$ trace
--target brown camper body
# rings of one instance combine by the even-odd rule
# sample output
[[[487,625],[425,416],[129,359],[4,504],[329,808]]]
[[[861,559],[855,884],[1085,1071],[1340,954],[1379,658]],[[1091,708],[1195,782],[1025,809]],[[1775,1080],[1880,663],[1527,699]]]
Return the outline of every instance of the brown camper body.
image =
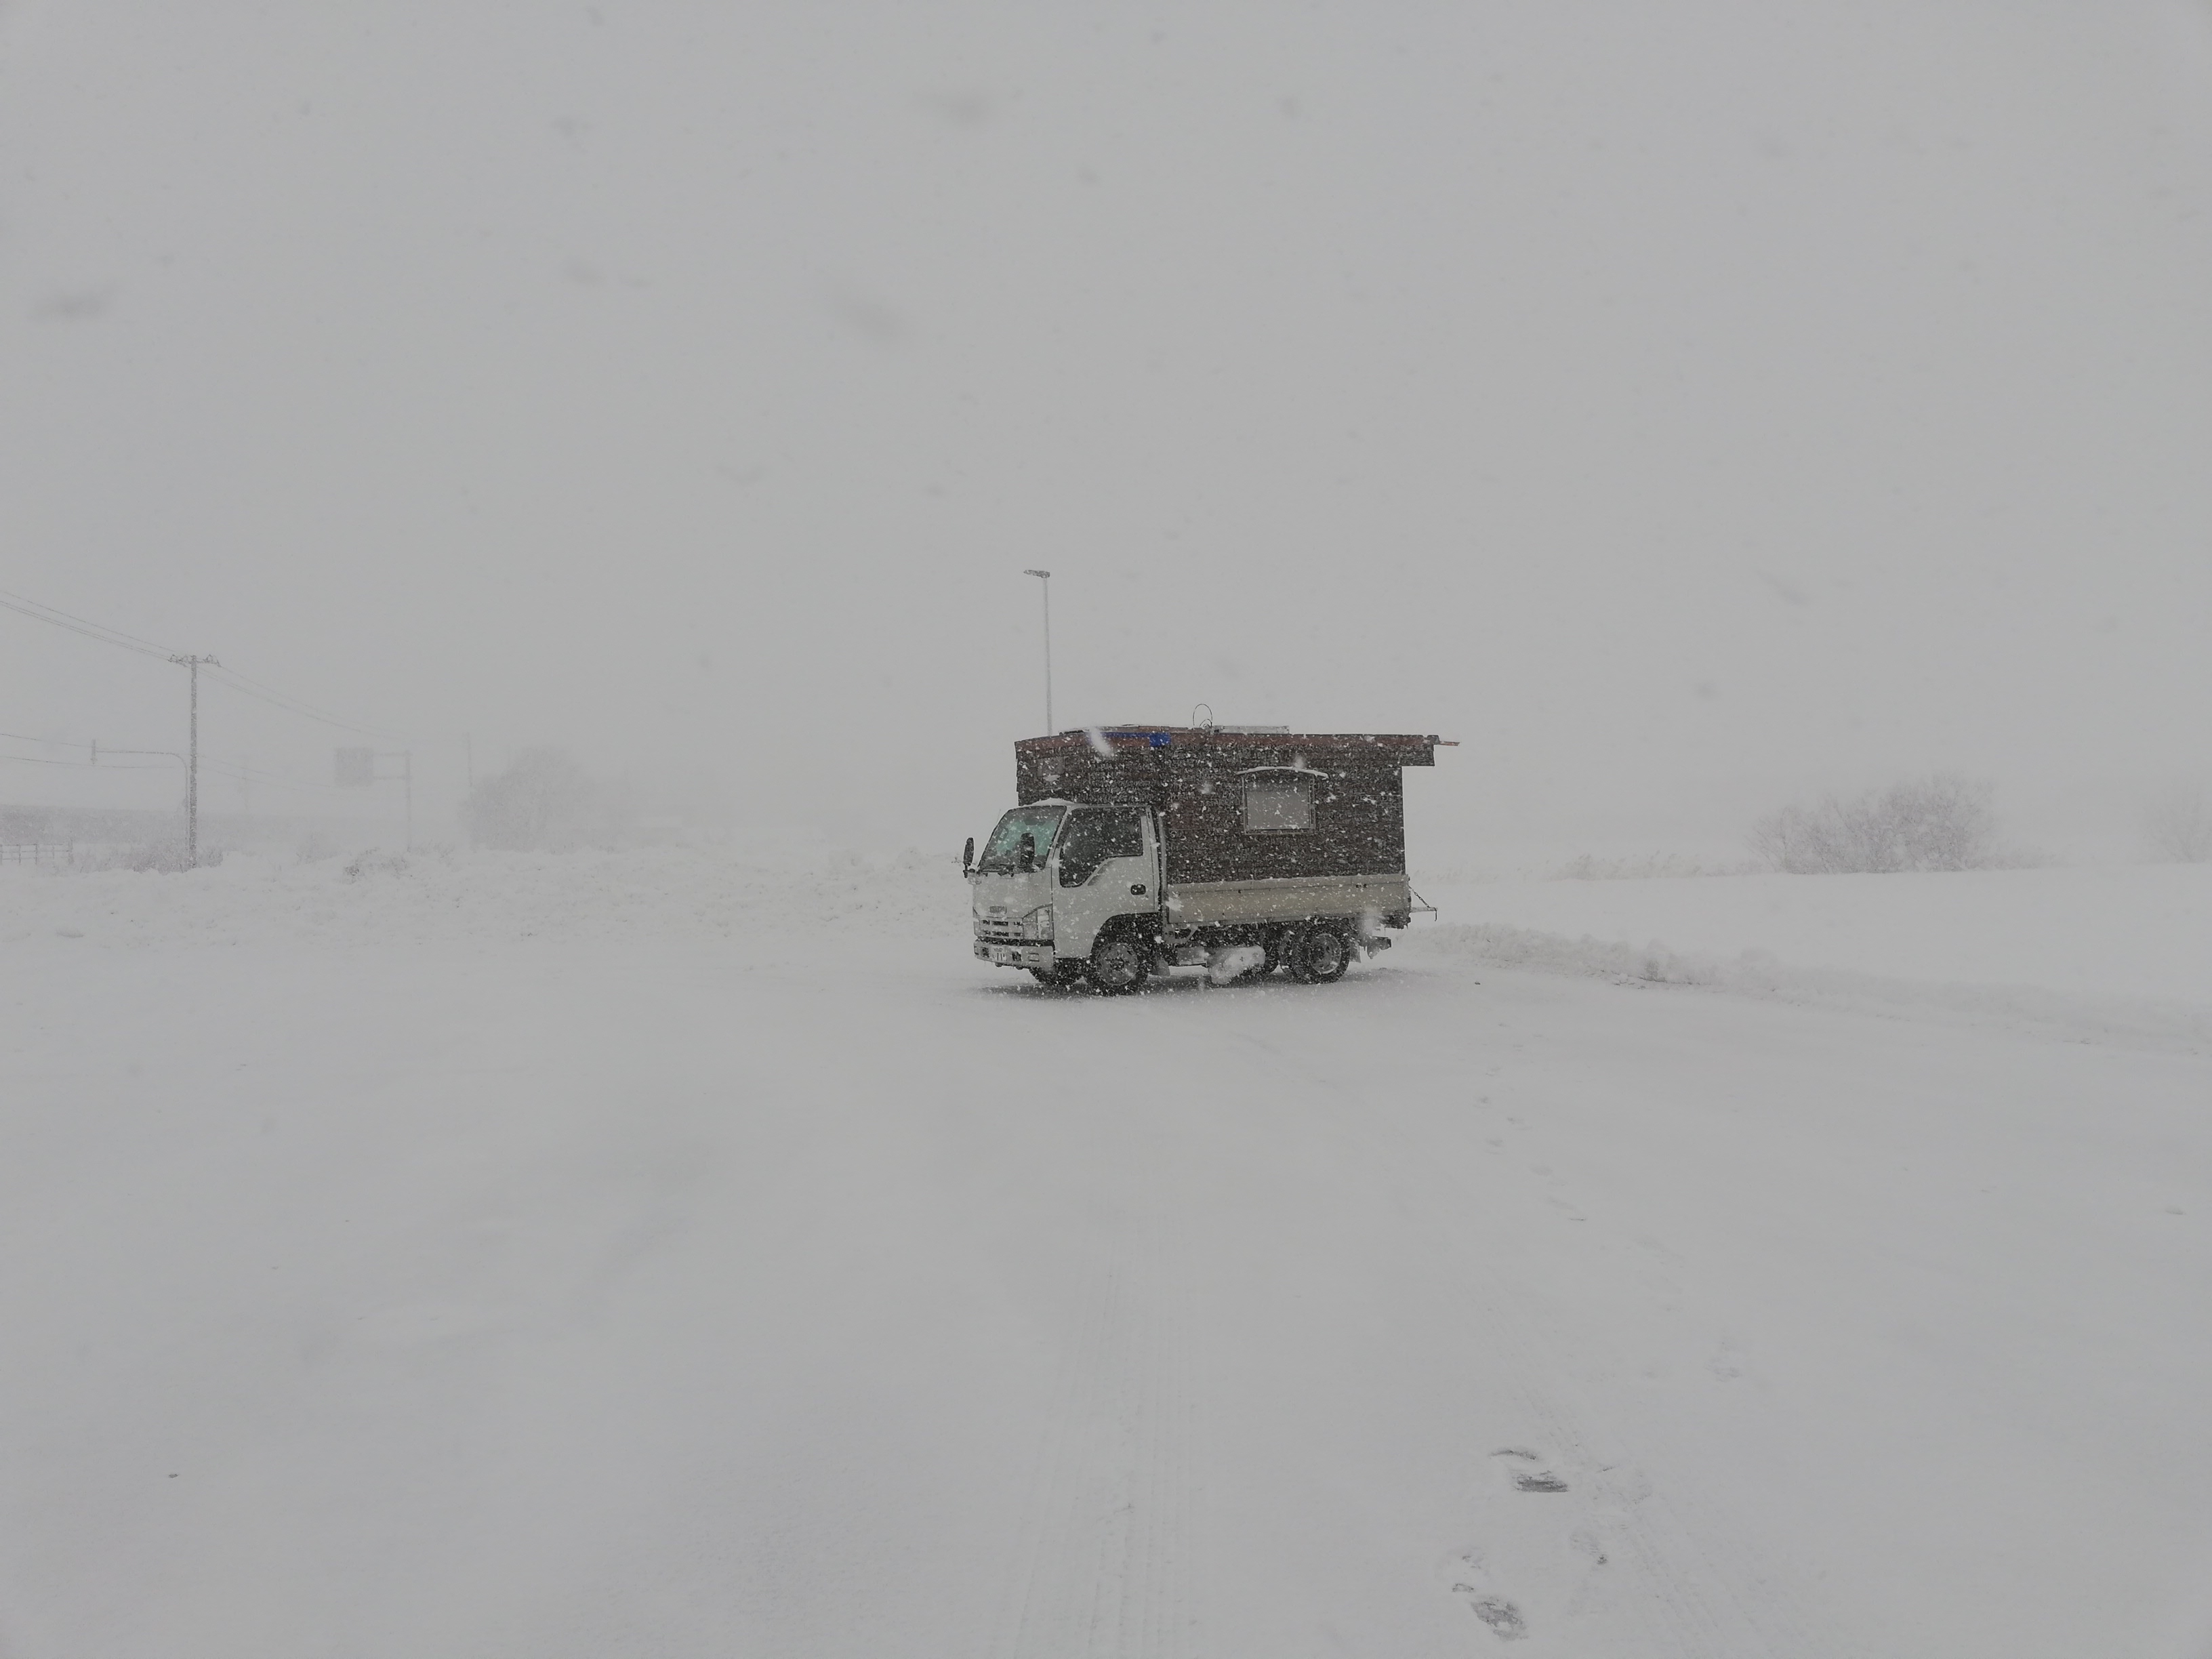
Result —
[[[1437,737],[1412,735],[1254,733],[1206,728],[1133,727],[1069,732],[1016,743],[1018,799],[1024,804],[1057,798],[1089,804],[1143,805],[1163,815],[1168,884],[1406,873],[1402,768],[1433,765]],[[1247,792],[1282,787],[1302,791],[1311,798],[1309,828],[1248,828]]]

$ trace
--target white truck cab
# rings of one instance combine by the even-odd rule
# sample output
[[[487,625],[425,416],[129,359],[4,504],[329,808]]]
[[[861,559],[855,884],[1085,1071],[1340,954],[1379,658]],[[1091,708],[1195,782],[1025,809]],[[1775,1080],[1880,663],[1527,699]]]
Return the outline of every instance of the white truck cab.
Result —
[[[1101,937],[1119,917],[1152,918],[1160,907],[1160,835],[1153,813],[1141,806],[1085,805],[1050,799],[1006,812],[995,828],[970,876],[977,956],[995,964],[1030,968],[1049,982],[1072,982],[1090,969]],[[1133,987],[1151,965],[1133,950],[1133,963],[1116,956],[1108,973],[1127,971]]]

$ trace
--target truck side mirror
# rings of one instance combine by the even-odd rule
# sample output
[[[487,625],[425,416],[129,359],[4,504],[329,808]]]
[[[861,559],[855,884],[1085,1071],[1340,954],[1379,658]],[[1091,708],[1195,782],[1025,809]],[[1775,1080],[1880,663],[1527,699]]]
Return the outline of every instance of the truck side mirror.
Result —
[[[1025,833],[1021,836],[1018,849],[1017,866],[1018,871],[1024,873],[1033,872],[1036,866],[1036,853],[1035,836]]]
[[[964,877],[971,873],[974,862],[975,844],[974,837],[970,836],[966,841],[963,850],[963,872]]]

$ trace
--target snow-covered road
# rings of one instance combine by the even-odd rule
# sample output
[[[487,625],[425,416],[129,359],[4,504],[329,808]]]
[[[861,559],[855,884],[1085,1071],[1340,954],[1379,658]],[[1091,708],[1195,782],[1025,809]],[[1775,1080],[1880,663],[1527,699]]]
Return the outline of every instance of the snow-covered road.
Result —
[[[0,1650],[14,1659],[356,1655],[1333,1655],[1924,1656],[1929,1659],[2205,1652],[2212,1560],[2212,1063],[2197,1054],[1522,972],[1410,946],[1331,987],[1207,988],[1194,977],[1123,1000],[1054,994],[965,959],[957,934],[858,954],[852,940],[107,946],[41,936],[0,957],[0,1449],[6,1468]]]

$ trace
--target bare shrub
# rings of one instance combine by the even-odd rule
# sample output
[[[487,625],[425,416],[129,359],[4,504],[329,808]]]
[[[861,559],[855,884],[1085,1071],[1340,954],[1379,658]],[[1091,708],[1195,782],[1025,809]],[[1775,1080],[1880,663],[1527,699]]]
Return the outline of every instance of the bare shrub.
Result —
[[[2192,785],[2177,785],[2155,800],[2144,816],[2144,839],[2154,858],[2161,861],[2192,863],[2212,862],[2212,800],[2204,788]]]
[[[398,854],[380,853],[378,849],[371,848],[359,854],[344,867],[343,873],[348,882],[359,882],[366,877],[379,875],[399,876],[405,874],[409,867],[408,858]]]
[[[625,814],[617,792],[592,777],[564,750],[541,749],[524,751],[507,769],[477,784],[463,807],[477,845],[505,850],[572,850],[583,847],[611,847],[617,842]]]
[[[179,840],[136,844],[78,845],[71,849],[70,868],[93,872],[125,870],[144,872],[176,873],[192,867],[185,842]],[[222,860],[222,848],[202,846],[198,862],[203,867],[219,866]]]
[[[1790,805],[1759,822],[1749,838],[1753,850],[1772,868],[1792,873],[1882,873],[1913,871],[1956,871],[1989,867],[1997,861],[1990,786],[1950,775],[1937,775],[1850,799],[1830,795],[1811,805]]]

